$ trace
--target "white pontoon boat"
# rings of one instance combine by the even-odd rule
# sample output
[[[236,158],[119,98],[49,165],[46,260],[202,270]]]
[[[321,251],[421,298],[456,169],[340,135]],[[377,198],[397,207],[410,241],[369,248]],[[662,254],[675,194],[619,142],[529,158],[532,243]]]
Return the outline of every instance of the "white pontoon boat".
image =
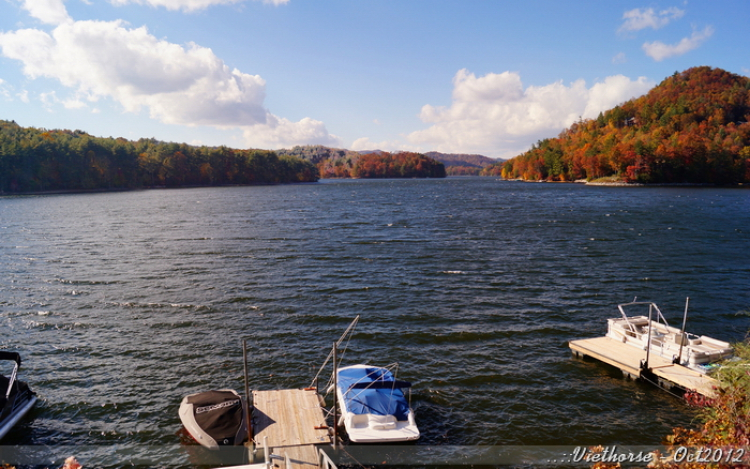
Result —
[[[415,422],[414,414],[403,391],[412,385],[407,382],[397,380],[389,368],[364,365],[360,364],[337,369],[337,398],[341,408],[343,424],[352,443],[372,443],[397,442],[418,440],[420,433]]]
[[[682,329],[669,326],[657,305],[651,302],[635,302],[620,304],[618,308],[622,317],[618,318],[608,319],[608,327],[607,336],[622,342],[648,351],[652,354],[657,354],[675,363],[695,370],[705,374],[713,367],[716,362],[732,357],[733,350],[729,343],[708,337],[695,335],[684,331],[685,326],[684,321]],[[639,307],[643,315],[633,316],[627,316],[626,309],[631,311]],[[686,303],[685,318],[687,313]]]
[[[0,374],[0,438],[4,437],[10,430],[33,406],[37,399],[34,392],[30,390],[29,386],[25,382],[17,380],[17,374],[21,364],[21,357],[17,352],[0,351],[0,361],[13,361],[14,363],[12,371],[8,377]]]

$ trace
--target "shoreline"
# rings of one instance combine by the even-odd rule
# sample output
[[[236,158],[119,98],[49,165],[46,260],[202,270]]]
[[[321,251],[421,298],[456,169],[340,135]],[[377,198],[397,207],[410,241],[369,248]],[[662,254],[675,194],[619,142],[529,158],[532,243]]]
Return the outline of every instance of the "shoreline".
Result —
[[[321,182],[319,181],[279,183],[228,184],[224,185],[197,185],[175,186],[148,186],[133,188],[89,189],[62,189],[46,191],[16,192],[6,192],[0,191],[0,198],[9,197],[54,195],[65,195],[124,192],[154,190],[169,190],[197,188],[244,187],[279,185],[311,184]],[[640,183],[630,183],[622,181],[588,181],[584,180],[566,181],[553,181],[541,180],[535,181],[520,179],[514,179],[496,178],[500,181],[531,183],[576,184],[595,186],[626,187],[705,187],[728,188],[750,188],[749,184],[739,183],[728,185],[705,183],[654,183],[650,184]],[[376,178],[320,178],[324,179],[378,179]],[[450,176],[446,178],[459,177],[495,177],[493,176],[465,176]]]
[[[499,180],[506,181],[530,183],[542,183],[579,184],[595,186],[630,187],[706,187],[729,188],[745,188],[750,186],[744,183],[728,184],[698,183],[632,183],[621,181],[588,181],[583,179],[571,181],[553,181],[541,180],[535,181],[520,179],[509,179],[499,178]]]
[[[314,182],[269,183],[237,184],[215,185],[196,185],[174,186],[148,186],[132,188],[93,189],[64,189],[45,191],[17,192],[6,192],[0,191],[0,197],[30,196],[51,195],[67,195],[82,194],[105,193],[130,192],[152,190],[172,190],[198,188],[244,187],[302,184],[310,184]]]

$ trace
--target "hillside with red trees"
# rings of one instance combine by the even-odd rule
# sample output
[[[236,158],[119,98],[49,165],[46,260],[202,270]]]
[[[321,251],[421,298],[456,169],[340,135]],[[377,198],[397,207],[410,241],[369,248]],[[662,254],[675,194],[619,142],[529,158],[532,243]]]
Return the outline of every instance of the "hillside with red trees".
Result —
[[[352,156],[350,151],[338,157],[331,157],[324,159],[317,164],[319,175],[323,178],[446,178],[445,164],[419,153],[407,152],[390,153],[386,152],[375,152]]]
[[[451,154],[432,151],[424,153],[427,156],[443,163],[446,168],[446,172],[448,176],[475,176],[479,175],[482,169],[494,163],[498,163],[498,159],[494,159],[478,154]]]
[[[559,181],[594,180],[604,178],[633,183],[688,183],[733,184],[750,183],[750,78],[712,67],[695,67],[667,78],[645,95],[627,102],[599,115],[596,119],[578,121],[555,138],[541,140],[528,151],[510,160],[487,167],[481,173],[511,179]]]

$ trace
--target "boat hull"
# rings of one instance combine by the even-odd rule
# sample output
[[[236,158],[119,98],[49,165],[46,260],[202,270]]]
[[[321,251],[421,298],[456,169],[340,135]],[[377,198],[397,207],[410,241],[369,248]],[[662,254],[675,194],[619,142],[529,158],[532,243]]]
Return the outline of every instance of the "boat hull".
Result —
[[[17,375],[21,365],[21,356],[16,352],[4,351],[0,351],[0,361],[13,363],[13,368],[11,373],[7,377],[3,374],[0,374],[0,439],[4,437],[31,409],[37,401],[35,394],[29,387],[27,383],[17,379]]]
[[[34,406],[37,400],[36,396],[32,395],[23,402],[17,404],[12,412],[0,422],[0,439],[2,439]]]

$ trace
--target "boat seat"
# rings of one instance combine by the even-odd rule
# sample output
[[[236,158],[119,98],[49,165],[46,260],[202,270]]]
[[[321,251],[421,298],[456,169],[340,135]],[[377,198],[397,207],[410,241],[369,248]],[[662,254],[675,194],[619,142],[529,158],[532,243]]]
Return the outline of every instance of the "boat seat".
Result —
[[[730,344],[726,342],[717,340],[706,336],[700,336],[701,344],[711,347],[715,349],[723,349],[721,350],[731,349]]]
[[[376,430],[384,430],[391,429],[396,427],[396,418],[392,415],[379,415],[369,414],[368,424],[369,428]]]
[[[349,414],[347,417],[348,421],[346,426],[353,428],[367,428],[369,425],[368,414]]]
[[[676,334],[673,336],[673,340],[674,344],[679,345],[686,346],[684,345],[689,345],[689,341],[688,337],[684,334]]]
[[[705,353],[709,353],[714,351],[716,350],[712,348],[705,345],[703,345],[696,344],[690,346],[691,349],[697,352]]]

